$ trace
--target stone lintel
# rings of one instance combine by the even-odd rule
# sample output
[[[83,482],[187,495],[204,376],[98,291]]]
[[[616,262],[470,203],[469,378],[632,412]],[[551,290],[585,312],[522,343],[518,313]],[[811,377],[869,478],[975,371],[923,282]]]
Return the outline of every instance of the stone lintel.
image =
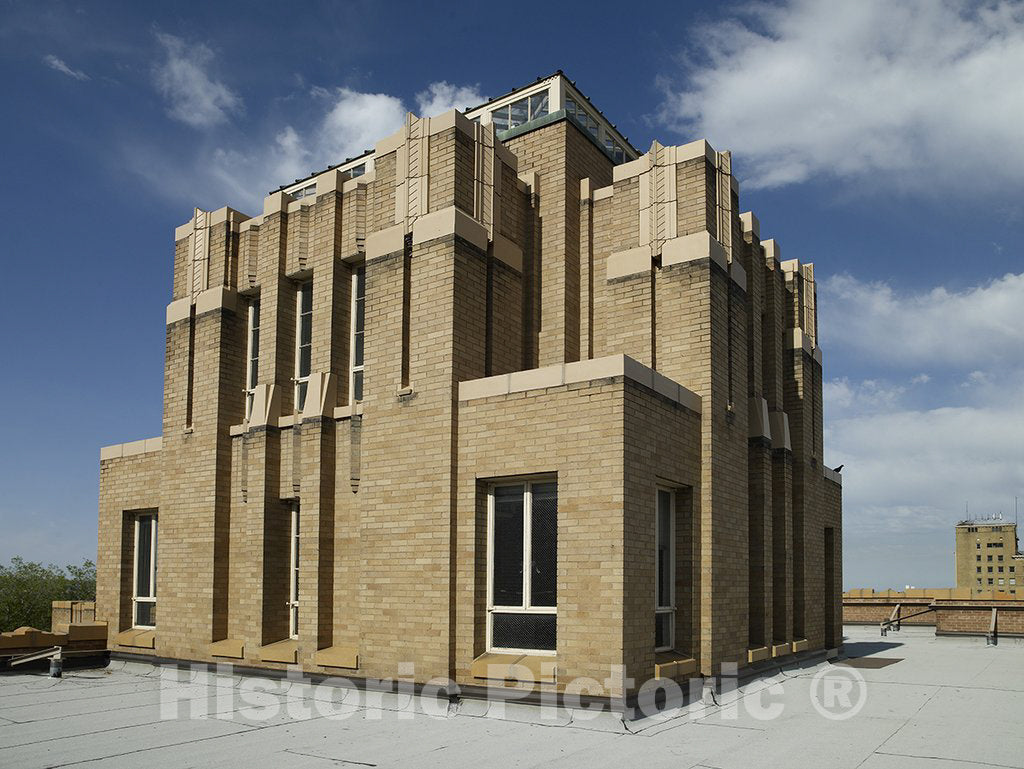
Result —
[[[606,279],[611,280],[639,273],[650,272],[652,265],[651,248],[647,245],[642,246],[610,254],[606,263]]]
[[[773,411],[769,413],[770,421],[770,431],[772,439],[772,449],[779,449],[792,450],[788,416],[784,411]]]
[[[404,249],[405,228],[404,224],[397,224],[387,228],[371,233],[366,237],[365,250],[365,257],[367,261],[387,255]]]
[[[760,229],[759,220],[753,212],[749,211],[740,214],[740,220],[742,227],[742,231],[745,233],[752,233],[755,237],[760,238]]]
[[[728,272],[729,266],[725,249],[707,230],[667,240],[662,247],[662,267],[707,258],[711,259]]]
[[[415,220],[412,227],[412,241],[414,245],[451,235],[456,235],[471,243],[485,253],[488,245],[488,235],[487,228],[475,219],[454,206],[424,215]],[[369,242],[366,249],[369,251]]]

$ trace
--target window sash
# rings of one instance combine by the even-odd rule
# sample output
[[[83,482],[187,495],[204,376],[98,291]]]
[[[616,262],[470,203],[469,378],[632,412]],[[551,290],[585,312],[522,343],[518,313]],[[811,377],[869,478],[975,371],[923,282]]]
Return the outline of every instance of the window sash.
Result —
[[[155,625],[138,624],[139,604],[156,604],[157,550],[157,517],[153,514],[142,514],[135,517],[134,528],[132,613],[133,627],[151,628]],[[140,549],[140,542],[148,552],[143,554]],[[144,531],[148,534],[147,541],[142,540]],[[140,587],[144,588],[144,592],[140,593]],[[145,574],[141,574],[144,568]]]
[[[260,297],[255,297],[249,302],[248,317],[247,352],[245,402],[245,419],[250,419],[252,415],[252,408],[254,401],[255,391],[258,381],[258,374],[260,331]]]
[[[675,620],[675,591],[676,563],[675,542],[676,492],[659,486],[656,491],[655,506],[655,564],[655,587],[654,606],[656,623],[666,614],[668,626],[661,645],[656,645],[656,651],[666,651],[674,648]]]
[[[296,413],[303,411],[311,369],[311,358],[312,346],[311,342],[312,326],[312,281],[306,281],[298,286],[296,294],[295,376],[293,380],[295,384],[294,402]]]
[[[533,603],[532,569],[534,560],[533,528],[535,487],[551,485],[555,487],[555,515],[557,528],[557,480],[549,477],[517,482],[493,483],[488,494],[487,527],[487,646],[490,651],[513,652],[555,655],[554,650],[526,649],[515,649],[507,647],[495,647],[492,642],[493,636],[493,614],[557,615],[557,591],[554,605],[537,605]],[[502,488],[521,488],[522,511],[521,549],[519,553],[521,572],[520,603],[494,603],[495,574],[496,491]],[[554,572],[557,580],[557,543],[556,539]]]
[[[299,506],[296,504],[291,507],[290,514],[289,559],[289,598],[288,602],[289,622],[289,636],[293,639],[298,638],[299,575],[299,539],[300,535]]]
[[[349,394],[349,401],[353,404],[363,400],[364,367],[365,357],[365,264],[361,264],[353,271],[351,287],[350,319]]]

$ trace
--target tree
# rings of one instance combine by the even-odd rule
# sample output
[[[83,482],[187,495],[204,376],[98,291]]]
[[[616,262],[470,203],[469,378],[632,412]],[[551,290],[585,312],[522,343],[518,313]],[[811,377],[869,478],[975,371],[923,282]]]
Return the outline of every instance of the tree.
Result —
[[[95,564],[87,559],[80,565],[68,565],[65,569],[52,564],[48,566],[14,557],[8,567],[0,563],[0,631],[10,631],[22,626],[28,626],[46,630],[50,628],[53,601],[66,600],[95,600],[96,573]]]

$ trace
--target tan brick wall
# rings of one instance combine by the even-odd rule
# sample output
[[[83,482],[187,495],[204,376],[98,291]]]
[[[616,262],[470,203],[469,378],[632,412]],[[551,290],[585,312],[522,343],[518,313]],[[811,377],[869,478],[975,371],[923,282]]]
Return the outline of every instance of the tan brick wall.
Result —
[[[580,200],[581,178],[594,190],[612,185],[612,163],[574,124],[559,120],[507,141],[519,168],[497,161],[495,231],[523,249],[522,271],[453,233],[374,257],[367,264],[364,400],[356,414],[350,407],[349,378],[351,279],[368,234],[396,225],[396,152],[376,158],[374,176],[240,227],[233,219],[210,229],[209,285],[243,291],[236,302],[172,322],[167,329],[162,450],[101,463],[98,611],[122,629],[130,625],[130,521],[134,510],[159,509],[158,655],[210,661],[209,642],[230,638],[244,641],[244,663],[261,666],[260,647],[288,636],[288,510],[300,504],[299,661],[315,670],[314,652],[335,645],[358,650],[360,676],[393,676],[400,662],[415,662],[417,680],[450,675],[472,684],[469,665],[484,649],[484,528],[487,480],[524,473],[556,473],[559,485],[559,682],[584,674],[602,681],[616,664],[640,682],[653,673],[654,489],[661,483],[677,490],[677,651],[694,656],[705,674],[728,662],[745,663],[748,646],[807,637],[812,649],[840,639],[841,489],[822,477],[821,367],[810,353],[790,349],[791,327],[816,324],[812,273],[785,271],[739,223],[737,196],[727,191],[731,232],[718,233],[720,190],[730,179],[704,156],[677,166],[676,234],[708,232],[731,244],[726,257],[746,271],[745,287],[710,257],[664,267],[655,253],[649,270],[607,281],[609,254],[639,245],[640,184],[636,176],[613,184],[613,196]],[[458,382],[584,358],[623,354],[647,365],[702,397],[699,415],[628,379],[602,380],[458,403]],[[474,140],[458,126],[429,137],[428,211],[455,208],[476,217],[479,184]],[[303,419],[294,402],[297,286],[307,279],[313,284],[312,373],[332,376],[335,390],[320,416]],[[267,426],[243,425],[247,303],[257,295],[262,309],[258,383],[277,387],[280,409]],[[793,450],[748,437],[748,397],[762,397],[789,416]],[[189,238],[175,243],[172,299],[188,298]],[[826,594],[826,531],[832,529],[831,594]],[[536,181],[526,195],[516,173]]]

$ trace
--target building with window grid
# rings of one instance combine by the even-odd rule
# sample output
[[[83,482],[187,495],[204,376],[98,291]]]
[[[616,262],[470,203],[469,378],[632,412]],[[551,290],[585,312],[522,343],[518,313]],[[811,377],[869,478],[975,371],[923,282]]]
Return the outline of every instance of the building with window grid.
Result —
[[[560,690],[582,676],[595,679],[587,693],[621,701],[649,679],[717,675],[725,664],[752,669],[841,645],[841,478],[822,464],[822,379],[813,266],[780,260],[779,244],[761,239],[758,219],[741,211],[730,156],[701,141],[638,152],[561,72],[477,107],[430,118],[413,116],[369,152],[270,193],[259,215],[199,210],[175,232],[174,275],[167,327],[162,436],[101,450],[97,617],[108,621],[111,650],[122,653],[369,678],[453,679],[462,688],[523,685]]]
[[[1024,554],[1018,552],[1017,523],[1004,522],[1000,516],[976,520],[963,520],[955,525],[955,571],[956,587],[970,588],[973,593],[989,593],[994,591],[1017,595],[1018,582],[1024,588]]]

